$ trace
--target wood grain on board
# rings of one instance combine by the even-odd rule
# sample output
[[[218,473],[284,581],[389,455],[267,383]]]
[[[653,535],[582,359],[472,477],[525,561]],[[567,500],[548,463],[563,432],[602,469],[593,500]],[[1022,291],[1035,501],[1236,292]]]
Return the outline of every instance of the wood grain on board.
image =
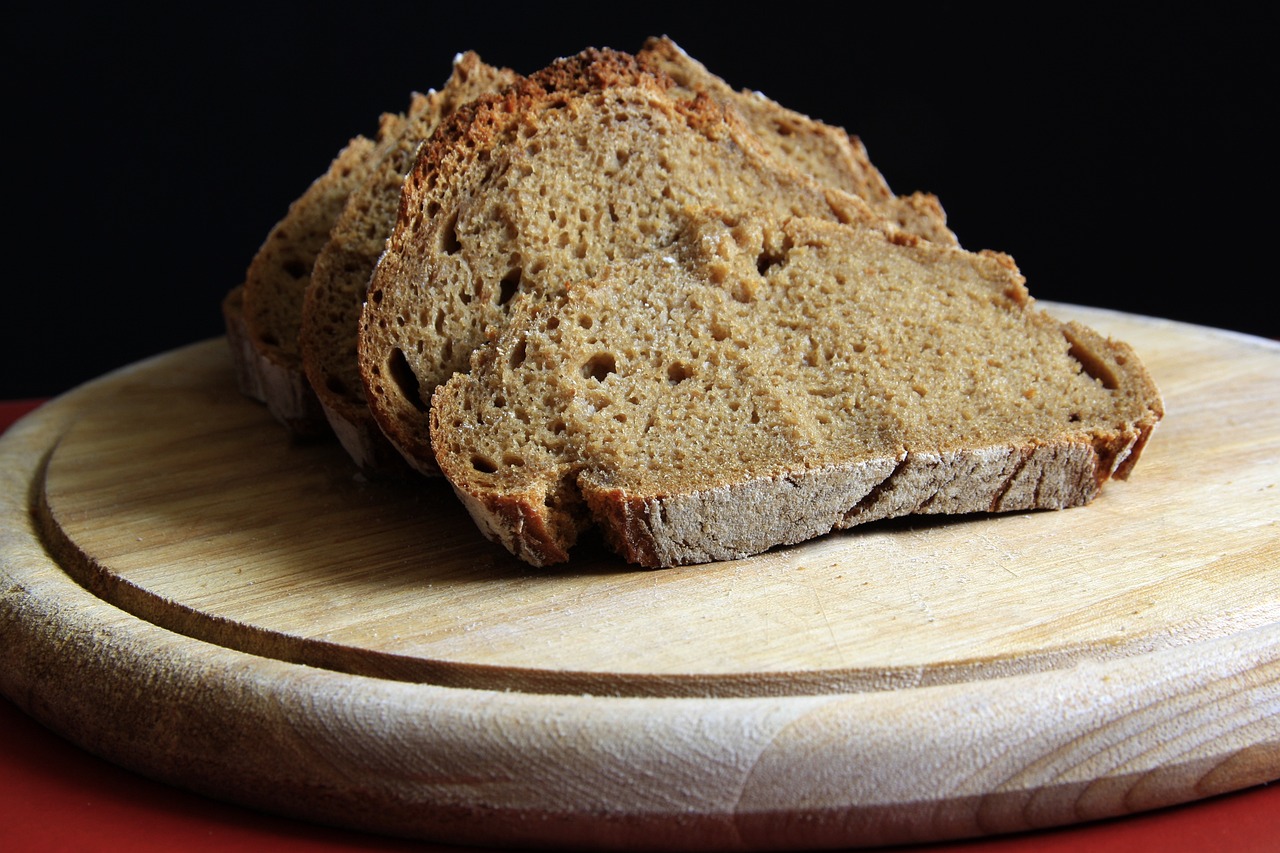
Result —
[[[530,568],[482,538],[443,481],[365,482],[335,443],[294,444],[261,407],[236,394],[224,341],[205,342],[115,373],[46,406],[14,428],[0,446],[4,483],[1,689],[27,711],[100,755],[189,788],[310,819],[443,841],[502,844],[533,842],[713,849],[869,844],[989,834],[1131,813],[1280,777],[1280,347],[1252,338],[1148,318],[1050,305],[1133,344],[1162,388],[1168,412],[1130,481],[1110,484],[1092,505],[1060,512],[900,520],[858,528],[741,561],[654,571],[627,567],[597,546],[552,571]]]

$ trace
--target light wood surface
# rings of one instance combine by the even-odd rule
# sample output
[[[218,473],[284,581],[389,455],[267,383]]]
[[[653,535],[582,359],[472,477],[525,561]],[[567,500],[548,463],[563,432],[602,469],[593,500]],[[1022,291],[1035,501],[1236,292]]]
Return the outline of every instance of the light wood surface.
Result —
[[[449,842],[736,849],[850,846],[1006,832],[1141,811],[1280,777],[1280,347],[1265,341],[1148,318],[1051,305],[1133,344],[1162,388],[1168,412],[1129,483],[1111,483],[1091,506],[1061,512],[903,521],[867,526],[747,560],[648,572],[628,568],[595,547],[555,570],[531,569],[482,539],[443,482],[365,483],[334,443],[293,444],[262,407],[237,395],[224,341],[210,341],[136,365],[77,390],[16,425],[0,444],[2,567],[0,689],[35,717],[106,758],[194,790],[313,820]]]

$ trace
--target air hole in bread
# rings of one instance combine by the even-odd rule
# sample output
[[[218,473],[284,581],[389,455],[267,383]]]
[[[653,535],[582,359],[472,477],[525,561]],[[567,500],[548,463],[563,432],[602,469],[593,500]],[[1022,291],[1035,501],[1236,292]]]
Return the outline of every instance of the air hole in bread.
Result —
[[[502,281],[498,285],[498,305],[506,305],[512,298],[520,288],[520,284],[522,276],[519,269],[514,269],[502,277]]]
[[[458,253],[463,248],[457,232],[457,216],[456,212],[442,226],[440,232],[440,248],[442,252],[451,255]]]
[[[1076,339],[1069,332],[1063,331],[1070,344],[1068,355],[1077,361],[1085,373],[1100,383],[1108,390],[1116,390],[1119,386],[1119,379],[1109,365],[1085,345]]]
[[[476,472],[484,474],[492,474],[497,472],[498,466],[490,459],[482,455],[477,454],[472,456],[471,461],[471,465]]]
[[[526,344],[524,340],[520,340],[511,350],[508,356],[508,363],[511,369],[517,369],[524,363],[526,356]]]
[[[420,388],[418,380],[401,349],[394,348],[387,359],[386,372],[394,383],[401,396],[420,412],[426,412],[426,407],[420,397]]]
[[[602,383],[610,374],[616,373],[616,359],[611,353],[598,353],[590,358],[582,368],[582,373],[585,378],[594,379]]]
[[[689,379],[693,374],[693,368],[682,362],[677,362],[668,366],[667,373],[667,377],[670,384],[674,385]]]
[[[782,262],[783,256],[767,251],[761,252],[757,259],[757,270],[763,276],[767,275],[770,270]]]
[[[310,274],[311,266],[300,260],[292,260],[285,263],[283,268],[288,275],[295,279],[301,279]]]

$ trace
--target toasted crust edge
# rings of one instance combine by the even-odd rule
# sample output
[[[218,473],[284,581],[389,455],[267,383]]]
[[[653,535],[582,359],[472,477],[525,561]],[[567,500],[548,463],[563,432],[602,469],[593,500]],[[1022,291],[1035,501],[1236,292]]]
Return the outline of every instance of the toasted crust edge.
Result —
[[[610,547],[628,562],[651,568],[739,559],[869,522],[915,514],[962,514],[1061,509],[1090,503],[1122,464],[1132,467],[1156,424],[1144,422],[1136,429],[1090,441],[1067,440],[942,451],[909,451],[897,456],[842,462],[819,468],[766,476],[709,489],[661,495],[636,495],[584,476],[578,480],[592,517]],[[548,519],[539,494],[474,494],[454,488],[483,534],[535,567],[564,562],[580,530],[568,531]]]

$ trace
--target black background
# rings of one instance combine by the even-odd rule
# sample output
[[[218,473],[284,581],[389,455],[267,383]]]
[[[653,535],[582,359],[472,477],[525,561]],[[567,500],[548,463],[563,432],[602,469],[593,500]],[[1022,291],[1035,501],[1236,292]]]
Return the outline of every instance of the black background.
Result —
[[[1172,318],[1274,337],[1280,333],[1272,297],[1277,222],[1271,130],[1263,127],[1276,112],[1273,16],[1229,10],[1174,14],[1155,6],[1123,11],[1072,4],[1031,6],[1013,17],[962,4],[893,4],[649,5],[633,13],[604,4],[264,3],[161,13],[105,5],[20,4],[5,15],[4,48],[9,186],[6,295],[0,315],[1,398],[46,397],[145,356],[222,332],[219,299],[236,283],[269,228],[352,135],[374,133],[378,113],[404,110],[410,92],[443,84],[454,53],[473,48],[487,61],[526,73],[590,45],[637,50],[646,35],[666,33],[733,85],[759,89],[786,105],[859,134],[895,191],[929,190],[939,195],[964,246],[1004,250],[1016,258],[1034,296]]]

